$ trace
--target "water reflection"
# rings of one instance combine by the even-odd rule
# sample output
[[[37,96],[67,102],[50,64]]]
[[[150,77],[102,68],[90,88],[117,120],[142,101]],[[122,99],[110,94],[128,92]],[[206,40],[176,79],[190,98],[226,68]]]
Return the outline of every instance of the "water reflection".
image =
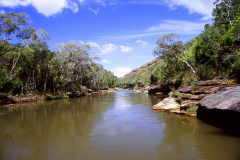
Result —
[[[36,159],[36,157],[44,157],[48,159],[57,158],[64,159],[68,159],[63,153],[69,153],[78,151],[85,147],[85,143],[88,139],[93,126],[94,126],[94,121],[98,119],[100,115],[108,109],[108,107],[112,106],[111,103],[101,103],[103,99],[109,99],[105,96],[99,96],[95,97],[87,97],[76,99],[69,100],[47,101],[41,104],[22,105],[12,110],[10,114],[0,117],[0,122],[1,126],[0,137],[1,142],[0,147],[2,159]],[[58,157],[61,152],[62,156]]]
[[[85,97],[67,100],[47,101],[43,103],[18,105],[14,108],[8,111],[4,110],[4,115],[0,116],[0,160],[17,159],[21,160],[42,159],[50,160],[55,159],[61,160],[68,159],[90,159],[103,160],[107,159],[116,160],[130,160],[134,159],[143,160],[149,159],[153,160],[162,159],[210,159],[239,159],[240,138],[236,137],[225,136],[219,129],[203,123],[195,118],[189,117],[178,116],[166,113],[157,113],[152,110],[152,105],[157,103],[157,99],[150,95],[135,93],[132,91],[124,90],[115,93]]]

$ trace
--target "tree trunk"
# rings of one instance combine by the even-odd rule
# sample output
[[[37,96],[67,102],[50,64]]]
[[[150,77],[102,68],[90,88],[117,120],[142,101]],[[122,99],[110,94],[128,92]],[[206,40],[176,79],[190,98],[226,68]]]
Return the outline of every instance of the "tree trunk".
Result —
[[[175,57],[176,57],[182,62],[186,64],[192,71],[197,78],[198,80],[199,78],[196,73],[192,66],[186,61],[182,60],[178,55],[174,53]]]
[[[46,74],[46,77],[44,85],[44,92],[46,92],[46,86],[47,82],[48,74]]]
[[[19,49],[19,53],[17,59],[15,60],[13,60],[13,65],[11,71],[10,70],[9,75],[11,74],[15,67],[19,59],[21,52],[20,50],[22,49]]]

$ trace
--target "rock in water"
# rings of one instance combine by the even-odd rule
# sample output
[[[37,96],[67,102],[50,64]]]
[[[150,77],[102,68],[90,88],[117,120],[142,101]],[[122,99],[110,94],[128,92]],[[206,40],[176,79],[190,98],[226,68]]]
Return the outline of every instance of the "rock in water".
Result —
[[[240,120],[240,86],[235,86],[231,87],[227,87],[221,91],[217,93],[213,94],[211,94],[205,97],[200,101],[200,105],[197,112],[197,117],[208,123],[209,123],[218,127],[232,131],[240,135],[240,126],[239,128]]]
[[[226,87],[223,91],[213,94],[211,94],[207,96],[200,101],[200,106],[204,107],[208,109],[214,109],[225,110],[229,110],[233,111],[240,112],[240,86],[235,86],[237,87]]]
[[[169,111],[174,110],[179,110],[180,108],[180,104],[176,102],[176,100],[172,97],[167,97],[169,98],[165,98],[164,100],[153,106],[153,109],[158,110],[165,110]]]
[[[156,85],[152,86],[147,89],[148,91],[148,93],[152,93],[163,92],[169,93],[170,92],[170,88],[169,88],[168,84],[162,84],[160,85]]]

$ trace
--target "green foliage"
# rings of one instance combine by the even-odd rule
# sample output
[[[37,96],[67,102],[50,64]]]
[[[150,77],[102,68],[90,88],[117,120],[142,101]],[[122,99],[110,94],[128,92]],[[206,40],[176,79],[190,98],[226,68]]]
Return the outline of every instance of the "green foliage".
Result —
[[[186,109],[186,111],[191,112],[197,112],[198,108],[199,107],[190,107]]]
[[[11,12],[4,14],[0,14],[0,35],[4,37],[2,40],[4,41],[8,40],[12,40],[15,36],[16,37],[20,39],[29,39],[35,30],[29,26],[30,20],[28,15],[24,13],[19,13],[19,14],[12,12]]]
[[[238,74],[236,74],[239,70],[239,48],[240,22],[239,9],[236,8],[237,1],[221,1],[221,3],[217,4],[216,8],[214,11],[215,21],[214,25],[205,25],[205,29],[198,37],[198,41],[194,49],[195,58],[198,63],[197,65],[199,77],[204,80],[218,77],[219,78],[239,78]],[[229,17],[224,16],[226,13],[221,12],[229,12]],[[229,8],[226,10],[220,10],[226,7]],[[233,19],[230,23],[229,19]]]
[[[154,51],[154,55],[161,57],[163,59],[163,63],[155,68],[151,69],[151,82],[162,81],[174,83],[179,81],[188,83],[197,79],[202,80],[208,80],[216,78],[224,79],[233,78],[240,78],[239,72],[240,68],[239,56],[240,50],[240,2],[239,0],[216,0],[215,4],[217,8],[213,9],[214,25],[206,24],[204,30],[200,35],[189,42],[185,44],[178,40],[179,36],[174,34],[170,34],[160,37],[157,41],[157,47]],[[193,71],[190,75],[190,69]]]
[[[183,78],[188,72],[189,68],[193,73],[190,74],[191,80],[193,76],[195,80],[196,78],[196,74],[193,65],[195,64],[194,55],[193,57],[192,50],[193,47],[196,43],[196,39],[192,39],[191,41],[187,43],[182,43],[184,42],[178,40],[180,36],[175,34],[170,34],[160,37],[157,41],[157,46],[155,50],[154,51],[154,55],[159,56],[163,61],[164,62],[156,66],[152,69],[151,73],[151,77],[152,83],[161,81],[162,82],[166,82],[178,85],[179,84],[181,84]]]
[[[0,39],[0,91],[9,92],[12,94],[18,94],[18,93],[31,90],[43,92],[50,91],[54,93],[66,91],[81,91],[85,86],[94,90],[98,90],[102,88],[115,87],[116,79],[112,72],[106,70],[100,65],[94,62],[99,57],[94,57],[92,53],[89,45],[70,42],[68,43],[59,44],[54,52],[50,51],[47,42],[50,38],[45,30],[40,30],[36,31],[35,29],[30,27],[30,21],[29,16],[24,13],[17,14],[12,12],[5,14],[0,14],[0,34],[2,39]],[[15,37],[19,38],[19,43],[15,44],[10,44]]]
[[[12,76],[5,76],[3,80],[3,84],[5,84],[1,87],[1,91],[5,92],[9,92],[11,95],[14,94],[19,93],[21,91],[23,84],[21,80],[20,81],[19,77],[15,76],[10,75]]]

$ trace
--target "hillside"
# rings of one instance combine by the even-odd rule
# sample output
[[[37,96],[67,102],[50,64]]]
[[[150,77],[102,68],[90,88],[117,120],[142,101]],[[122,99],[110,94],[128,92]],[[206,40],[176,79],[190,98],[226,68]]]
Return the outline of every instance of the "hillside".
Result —
[[[158,58],[157,58],[153,60],[152,61],[145,64],[139,68],[137,68],[133,70],[129,73],[127,74],[123,77],[118,80],[119,84],[126,85],[128,85],[128,87],[135,86],[137,84],[150,85],[152,82],[151,77],[151,73],[155,67],[155,66],[159,65],[162,61],[162,59]]]

